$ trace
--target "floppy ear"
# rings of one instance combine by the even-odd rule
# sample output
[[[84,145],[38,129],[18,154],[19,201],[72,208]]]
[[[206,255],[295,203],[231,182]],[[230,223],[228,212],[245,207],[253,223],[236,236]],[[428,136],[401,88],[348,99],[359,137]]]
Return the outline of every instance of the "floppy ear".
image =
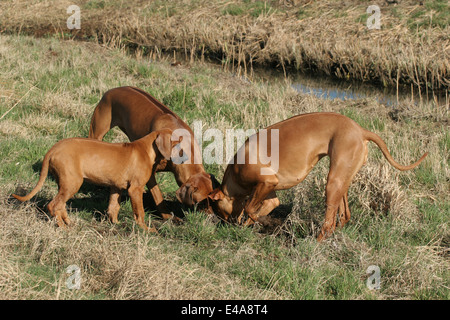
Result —
[[[219,188],[221,184],[218,181],[213,174],[209,174],[212,182],[212,188],[214,189]]]
[[[189,188],[184,185],[176,191],[176,196],[179,202],[187,205],[190,206],[194,205],[193,198],[193,192],[196,191],[192,188]]]
[[[161,154],[166,160],[170,160],[171,156],[172,148],[173,146],[171,140],[171,136],[172,136],[171,132],[166,131],[163,131],[159,132],[155,140],[155,144],[157,148]]]
[[[224,198],[225,196],[223,192],[218,188],[215,188],[208,196],[209,198],[213,200],[220,200]]]

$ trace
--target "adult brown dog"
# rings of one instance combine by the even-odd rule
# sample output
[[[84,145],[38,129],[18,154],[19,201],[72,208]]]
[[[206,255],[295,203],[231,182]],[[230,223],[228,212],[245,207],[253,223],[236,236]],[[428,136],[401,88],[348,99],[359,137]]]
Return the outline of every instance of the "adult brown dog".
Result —
[[[354,121],[342,115],[335,113],[311,113],[293,117],[273,125],[267,128],[267,136],[271,136],[273,132],[277,132],[279,136],[278,141],[271,141],[267,138],[267,154],[274,156],[278,149],[278,162],[275,167],[273,163],[268,164],[266,160],[261,161],[261,156],[251,165],[249,161],[250,157],[256,155],[262,146],[261,137],[261,131],[256,134],[257,142],[252,145],[250,137],[234,157],[234,162],[228,165],[220,188],[214,190],[208,197],[216,201],[218,213],[224,220],[232,220],[240,222],[243,212],[248,216],[246,225],[254,223],[259,217],[267,215],[280,203],[274,191],[291,188],[301,182],[321,158],[328,155],[330,159],[330,166],[326,188],[326,207],[325,221],[318,237],[319,241],[330,235],[335,229],[338,210],[340,215],[339,225],[343,226],[350,220],[350,212],[348,204],[348,189],[353,178],[367,159],[368,150],[367,146],[368,140],[376,143],[389,163],[399,170],[410,170],[417,166],[425,158],[427,152],[414,164],[407,166],[403,166],[394,161],[382,139],[377,135],[362,128]],[[245,161],[239,161],[238,156],[241,151],[241,156],[245,155]],[[261,170],[265,170],[263,175]]]
[[[131,200],[134,216],[138,225],[148,231],[156,232],[155,227],[150,229],[146,226],[144,218],[145,216],[142,199],[145,185],[154,174],[155,167],[161,158],[167,159],[171,157],[173,142],[171,141],[172,131],[166,130],[156,131],[142,138],[131,143],[121,143],[113,144],[85,138],[71,138],[62,140],[55,144],[47,153],[44,158],[39,180],[35,188],[27,196],[12,195],[20,201],[26,201],[32,198],[42,187],[49,171],[54,175],[58,183],[59,190],[56,196],[48,205],[48,209],[51,215],[55,217],[59,226],[69,225],[70,221],[66,209],[66,203],[80,188],[84,180],[97,185],[109,186],[111,190],[108,211],[109,218],[114,223],[118,222],[117,218],[120,207],[119,201],[121,191],[127,189]]]
[[[89,134],[89,138],[101,140],[110,129],[117,126],[126,134],[131,141],[138,139],[151,132],[166,128],[174,131],[178,129],[186,130],[190,133],[191,152],[186,154],[194,154],[200,150],[191,128],[167,107],[143,90],[133,87],[120,87],[109,90],[105,93],[94,111],[91,122]],[[157,167],[156,171],[170,171],[174,174],[177,184],[182,187],[183,193],[177,192],[177,197],[179,201],[187,205],[192,205],[206,199],[212,190],[215,179],[204,170],[201,160],[196,162],[192,157],[186,163],[176,164],[169,160],[161,162]],[[166,205],[154,175],[153,175],[147,185],[158,209],[164,219],[173,218]]]

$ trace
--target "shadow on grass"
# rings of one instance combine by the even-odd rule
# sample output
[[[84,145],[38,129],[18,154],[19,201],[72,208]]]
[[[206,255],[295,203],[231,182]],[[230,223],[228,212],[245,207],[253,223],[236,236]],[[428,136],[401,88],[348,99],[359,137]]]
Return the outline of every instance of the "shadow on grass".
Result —
[[[96,221],[101,221],[108,218],[107,213],[110,192],[108,187],[100,186],[84,182],[74,197],[68,200],[66,206],[75,209],[80,212],[89,212]],[[53,199],[39,194],[38,192],[31,200],[36,206],[40,212],[38,218],[42,219],[49,220],[50,218],[47,208],[48,203]],[[150,193],[147,192],[143,194],[144,209],[146,213],[161,217],[158,211],[155,203]],[[184,210],[188,210],[177,201],[165,200],[169,212],[173,212],[176,217],[184,218]],[[25,189],[19,185],[14,193],[22,196],[28,194],[34,187]],[[121,199],[121,207],[130,200],[127,191],[123,189]],[[42,166],[42,161],[38,161],[32,165],[32,170],[39,174]],[[50,172],[45,180],[57,183],[57,179]],[[11,196],[10,200],[17,203],[21,203]]]
[[[280,226],[282,226],[285,221],[291,212],[293,205],[291,204],[281,204],[266,216],[258,218],[258,222],[261,226],[260,233],[271,234],[275,233]]]
[[[87,219],[93,218],[99,222],[108,219],[107,211],[109,200],[109,188],[84,182],[75,196],[68,201],[66,205],[68,209],[71,208],[79,213],[82,219]],[[268,215],[257,220],[261,226],[260,232],[268,234],[274,233],[284,222],[292,210],[292,204],[281,204]],[[52,218],[48,214],[47,205],[53,199],[48,197],[39,195],[39,192],[31,201],[35,204],[38,209],[37,218],[42,219],[47,221]],[[193,209],[179,203],[177,200],[165,199],[167,209],[182,220],[185,216],[184,212]],[[147,192],[143,194],[144,209],[147,214],[162,218],[150,193]],[[127,191],[123,190],[121,198],[121,207],[130,200]],[[32,165],[33,171],[40,173],[42,165],[42,161],[38,161]],[[25,195],[31,191],[18,186],[15,193],[21,195]],[[196,210],[204,212],[207,208],[207,203],[203,202],[197,205]],[[58,182],[50,172],[47,177],[48,181]],[[19,202],[11,197],[11,201]]]

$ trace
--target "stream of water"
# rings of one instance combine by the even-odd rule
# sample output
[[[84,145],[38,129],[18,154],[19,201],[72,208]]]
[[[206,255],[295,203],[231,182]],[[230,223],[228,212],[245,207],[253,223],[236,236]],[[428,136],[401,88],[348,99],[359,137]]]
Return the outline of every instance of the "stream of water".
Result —
[[[327,76],[302,73],[297,71],[286,74],[280,70],[261,67],[250,68],[251,78],[269,83],[283,81],[286,77],[289,77],[292,87],[300,93],[311,94],[323,99],[332,99],[351,100],[369,98],[374,98],[380,103],[394,108],[403,102],[416,104],[421,102],[426,103],[434,102],[437,106],[444,106],[450,109],[450,89],[437,92],[429,90],[420,90],[416,87],[402,87],[398,89],[394,88],[385,88],[368,83],[358,82],[352,82]],[[188,64],[192,62],[189,58],[181,53],[178,53],[174,56],[170,54],[164,55],[164,59],[175,61],[182,61],[181,64]],[[201,60],[206,63],[212,66],[223,68],[222,64],[211,61]],[[238,71],[229,70],[236,75],[247,79],[246,75],[242,77],[243,71],[241,67]]]
[[[297,72],[289,75],[293,88],[300,93],[311,94],[323,99],[332,99],[351,100],[369,98],[374,98],[380,103],[388,106],[395,107],[401,103],[407,101],[415,104],[421,102],[434,102],[438,105],[449,106],[450,100],[450,92],[435,92],[430,90],[420,91],[415,87],[407,88],[404,87],[398,90],[391,88],[384,88],[367,83],[346,81],[323,76],[316,76]],[[263,81],[272,81],[285,77],[284,73],[280,72],[263,70],[254,71],[257,78],[265,79]]]

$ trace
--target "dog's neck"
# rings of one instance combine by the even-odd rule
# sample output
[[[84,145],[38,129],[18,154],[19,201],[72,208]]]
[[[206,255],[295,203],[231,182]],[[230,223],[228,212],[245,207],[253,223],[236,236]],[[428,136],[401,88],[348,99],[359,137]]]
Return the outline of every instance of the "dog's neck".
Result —
[[[220,188],[223,193],[228,197],[232,199],[235,198],[242,198],[248,196],[247,192],[248,190],[242,187],[239,183],[239,181],[236,181],[235,176],[233,173],[232,166],[228,166],[227,170],[225,172]]]
[[[194,164],[179,164],[177,165],[170,162],[170,166],[171,165],[173,170],[171,170],[174,174],[176,180],[179,185],[181,185],[187,182],[193,175],[204,172],[206,173],[202,165]]]
[[[155,158],[156,156],[155,151],[153,147],[153,145],[157,136],[157,132],[153,132],[139,139],[132,142],[133,144],[140,145],[145,151],[148,155],[150,159]]]

